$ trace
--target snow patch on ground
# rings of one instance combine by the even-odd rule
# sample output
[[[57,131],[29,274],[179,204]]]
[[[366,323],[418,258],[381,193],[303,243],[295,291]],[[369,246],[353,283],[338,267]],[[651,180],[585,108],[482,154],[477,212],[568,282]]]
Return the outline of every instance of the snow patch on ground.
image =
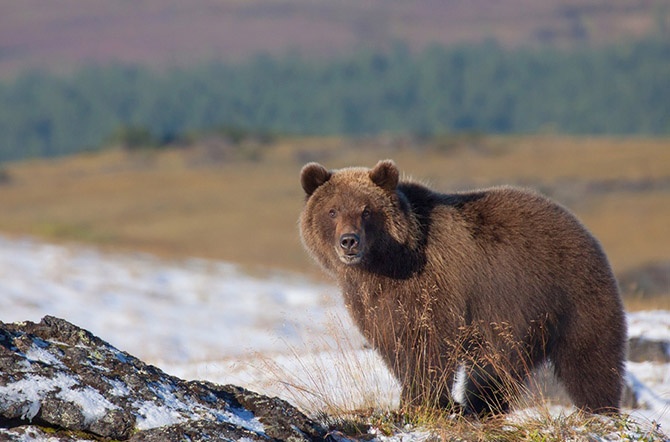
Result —
[[[284,351],[289,345],[298,346],[306,336],[326,336],[329,325],[326,316],[339,302],[334,289],[329,286],[313,284],[298,276],[278,274],[259,279],[244,275],[231,264],[195,259],[168,263],[143,254],[104,254],[94,249],[46,244],[27,239],[17,240],[0,237],[0,321],[11,322],[26,320],[38,321],[46,314],[61,317],[86,329],[145,361],[186,362],[247,355],[254,352]]]
[[[633,385],[638,396],[639,408],[631,412],[632,416],[642,422],[659,423],[667,434],[670,430],[670,363],[646,362],[634,362],[628,361],[626,366],[628,379]],[[670,312],[661,310],[633,312],[627,315],[629,336],[661,341],[670,342]]]
[[[660,310],[653,310],[649,311],[641,311],[628,314],[628,330],[629,336],[633,336],[642,337],[651,340],[662,340],[666,341],[670,340],[670,315],[668,311]]]

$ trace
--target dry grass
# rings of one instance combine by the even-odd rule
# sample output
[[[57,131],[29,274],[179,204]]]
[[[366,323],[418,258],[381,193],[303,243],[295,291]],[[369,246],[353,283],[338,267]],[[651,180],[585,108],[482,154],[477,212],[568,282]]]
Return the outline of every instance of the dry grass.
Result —
[[[627,415],[613,416],[601,416],[585,414],[579,411],[564,410],[560,411],[553,411],[541,405],[530,410],[524,410],[508,416],[501,416],[484,421],[476,421],[460,418],[445,421],[435,430],[441,440],[454,441],[526,441],[530,442],[612,440],[647,441],[664,441],[667,437],[652,423],[638,423]]]
[[[331,419],[342,420],[353,413],[353,410],[377,410],[377,412],[388,413],[398,405],[398,383],[386,369],[381,357],[373,350],[365,347],[364,340],[360,334],[350,331],[354,327],[349,318],[330,317],[328,331],[323,335],[309,338],[310,346],[315,346],[321,350],[306,353],[300,349],[292,348],[291,354],[284,357],[270,356],[259,354],[257,358],[261,363],[262,370],[271,375],[272,381],[280,395],[309,414]]]
[[[573,408],[552,405],[552,398],[544,397],[540,388],[531,387],[515,400],[511,413],[491,416],[481,419],[454,414],[433,406],[397,407],[399,385],[374,376],[382,361],[365,358],[357,340],[341,337],[346,335],[333,330],[335,338],[323,345],[324,352],[319,354],[293,354],[287,366],[266,358],[265,367],[285,389],[285,397],[323,424],[332,433],[332,440],[369,440],[374,436],[390,436],[405,433],[415,433],[412,440],[473,441],[525,441],[532,442],[597,440],[654,441],[666,441],[667,437],[655,422],[639,421],[624,413],[608,416],[586,414]]]
[[[42,160],[4,165],[9,182],[0,185],[0,231],[16,235],[29,234],[52,240],[89,242],[107,247],[142,250],[168,256],[190,255],[234,261],[250,267],[279,267],[306,273],[321,274],[301,248],[297,227],[303,196],[298,180],[299,169],[307,160],[317,160],[332,168],[354,165],[372,166],[380,158],[393,158],[404,172],[443,191],[512,182],[542,189],[573,210],[602,242],[617,273],[653,262],[670,261],[670,139],[645,139],[577,138],[547,135],[522,137],[451,137],[425,145],[397,138],[360,140],[333,138],[285,139],[265,148],[258,159],[221,160],[203,147],[162,152],[131,153],[115,150],[50,161]]]

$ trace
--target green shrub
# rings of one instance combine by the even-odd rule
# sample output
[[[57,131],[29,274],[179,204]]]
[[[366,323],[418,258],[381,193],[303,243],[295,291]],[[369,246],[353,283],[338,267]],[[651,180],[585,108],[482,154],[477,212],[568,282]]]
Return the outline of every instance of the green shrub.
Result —
[[[122,126],[115,131],[109,139],[107,144],[118,145],[130,151],[155,148],[159,147],[159,143],[150,130],[142,126]]]

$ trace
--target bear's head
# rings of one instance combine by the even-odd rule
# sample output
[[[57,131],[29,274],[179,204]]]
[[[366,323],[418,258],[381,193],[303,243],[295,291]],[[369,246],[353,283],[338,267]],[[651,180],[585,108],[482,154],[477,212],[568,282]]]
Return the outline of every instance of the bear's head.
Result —
[[[375,265],[375,261],[384,260],[384,254],[407,242],[408,233],[407,218],[409,208],[401,193],[397,191],[399,180],[399,171],[392,160],[383,160],[371,169],[363,168],[348,168],[337,170],[329,170],[317,163],[310,163],[304,166],[301,172],[301,183],[306,195],[306,203],[300,218],[300,228],[303,242],[313,257],[329,271],[336,271],[338,267],[365,266]]]

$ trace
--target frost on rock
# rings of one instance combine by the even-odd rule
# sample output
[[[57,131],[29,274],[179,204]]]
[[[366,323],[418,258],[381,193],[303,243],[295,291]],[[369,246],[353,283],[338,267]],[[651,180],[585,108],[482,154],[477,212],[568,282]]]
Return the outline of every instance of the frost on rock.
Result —
[[[130,355],[120,351],[86,331],[60,319],[47,316],[39,323],[0,324],[0,428],[0,440],[75,440],[68,432],[121,440],[167,441],[188,439],[194,435],[223,434],[230,439],[269,440],[321,440],[322,430],[294,407],[276,398],[268,398],[235,386],[219,386],[205,382],[189,382],[170,376]],[[48,438],[32,438],[32,434],[40,433],[45,428],[53,428],[56,435]]]

